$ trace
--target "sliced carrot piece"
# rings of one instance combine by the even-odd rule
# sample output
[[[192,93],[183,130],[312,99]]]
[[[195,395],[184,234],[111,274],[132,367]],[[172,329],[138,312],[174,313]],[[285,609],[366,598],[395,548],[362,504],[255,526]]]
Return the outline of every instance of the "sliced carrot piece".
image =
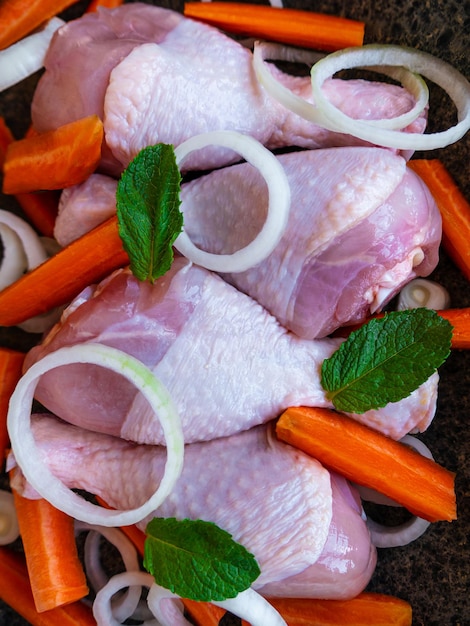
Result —
[[[43,235],[49,237],[53,237],[54,227],[58,209],[59,198],[57,192],[49,191],[45,191],[40,193],[17,194],[15,198],[23,210],[26,216],[34,227]],[[0,118],[0,169],[3,170],[3,165],[8,147],[14,140],[14,136],[3,118]],[[26,136],[32,136],[36,134],[29,130]]]
[[[365,626],[412,626],[412,606],[404,600],[395,597],[377,593],[364,592],[349,600],[332,600],[288,598],[267,598],[284,619],[288,626]],[[211,604],[182,600],[189,615],[198,626],[218,626],[226,611]],[[249,626],[248,622],[242,620],[242,626]]]
[[[3,192],[7,194],[27,193],[32,191],[61,189],[84,181],[96,168],[99,162],[104,131],[102,122],[98,116],[92,115],[80,119],[53,130],[13,142],[8,146],[3,166],[4,173]]]
[[[465,197],[444,165],[439,159],[417,159],[409,161],[408,166],[420,176],[427,186],[434,198],[442,216],[443,235],[442,239],[443,247],[468,280],[470,280],[470,203]]]
[[[437,311],[440,316],[448,320],[453,327],[451,346],[455,349],[470,349],[470,308],[452,308],[454,309],[449,309]]]
[[[6,348],[0,348],[0,469],[3,467],[5,459],[7,446],[9,441],[7,429],[7,417],[9,401],[12,394],[22,374],[23,361],[25,355],[21,352]]]
[[[248,36],[257,37],[296,46],[321,50],[332,51],[351,46],[358,46],[363,44],[365,24],[361,22],[343,18],[296,9],[280,8],[267,5],[261,5],[232,2],[187,2],[184,6],[184,15],[190,18],[197,19],[228,32]]]
[[[61,250],[43,263],[0,292],[0,326],[10,326],[18,324],[28,319],[69,302],[87,286],[100,281],[116,269],[129,264],[128,254],[124,251],[118,231],[117,218],[114,216]]]
[[[412,625],[412,609],[409,603],[401,599],[383,594],[365,592],[349,600],[294,599],[284,598],[268,598],[269,602],[275,607],[285,620],[288,626],[353,626],[408,626]]]
[[[110,8],[116,8],[120,6],[124,3],[124,0],[93,0],[88,6],[86,12],[93,12],[97,11],[99,7]]]
[[[194,600],[182,599],[184,606],[188,614],[197,626],[219,626],[219,623],[226,613],[226,610],[209,603],[193,601]]]
[[[27,567],[36,610],[41,613],[78,600],[88,595],[86,579],[78,554],[75,539],[73,518],[56,508],[44,499],[31,499],[24,497],[13,489],[14,499],[22,541],[26,557]]]
[[[454,308],[452,309],[439,310],[435,312],[443,318],[448,320],[453,327],[452,331],[451,348],[456,349],[470,349],[470,308]],[[347,337],[355,330],[372,319],[384,317],[383,313],[373,315],[361,324],[356,324],[339,328],[334,333],[334,337]]]
[[[29,34],[40,26],[46,21],[53,17],[76,2],[78,0],[3,0],[0,4],[0,50],[7,47]]]
[[[291,407],[282,414],[277,423],[276,430],[278,438],[300,449],[314,457],[326,467],[335,470],[353,482],[370,487],[392,498],[414,514],[432,522],[442,520],[450,521],[456,519],[455,474],[407,446],[386,436],[351,418],[326,408]]]
[[[10,606],[27,621],[34,626],[96,626],[96,622],[89,607],[79,601],[40,613],[36,610],[32,593],[24,556],[6,547],[0,547],[0,599]]]

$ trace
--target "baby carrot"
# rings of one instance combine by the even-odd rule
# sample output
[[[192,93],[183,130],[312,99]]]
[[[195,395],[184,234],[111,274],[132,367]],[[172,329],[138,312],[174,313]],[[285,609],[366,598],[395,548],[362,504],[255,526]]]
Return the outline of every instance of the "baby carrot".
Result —
[[[103,136],[103,124],[97,115],[91,115],[62,126],[54,130],[24,138],[13,142],[8,146],[3,166],[4,175],[3,192],[7,194],[16,194],[47,189],[61,189],[82,182],[95,170],[100,159]]]
[[[357,46],[362,45],[364,36],[364,23],[348,19],[296,9],[280,8],[271,6],[232,2],[187,2],[184,6],[184,13],[186,17],[203,21],[211,25],[231,33],[261,38],[296,46],[328,51],[332,51],[351,46]]]
[[[405,507],[412,513],[431,522],[442,520],[450,521],[456,519],[456,498],[454,486],[455,475],[432,460],[424,457],[413,449],[380,433],[353,419],[329,409],[321,408],[291,407],[282,414],[277,423],[276,430],[278,438],[298,448],[317,459],[328,468],[336,471],[355,483],[370,487],[388,496]]]
[[[0,49],[4,49],[30,33],[42,24],[76,2],[78,0],[3,0],[0,4]]]
[[[83,598],[88,594],[86,579],[78,554],[75,539],[73,518],[57,509],[44,499],[30,499],[22,496],[17,491],[13,490],[15,504],[20,532],[25,553],[30,582],[36,610],[41,613]]]
[[[269,602],[275,607],[285,620],[288,626],[306,626],[310,624],[317,626],[365,626],[411,626],[412,620],[412,609],[409,603],[399,598],[382,594],[365,592],[349,600],[294,599],[286,598],[268,598]],[[246,622],[242,622],[243,626],[247,626]]]
[[[121,6],[124,2],[124,0],[94,0],[87,6],[86,12],[96,12],[99,7],[110,8],[115,8]]]
[[[23,210],[26,216],[34,227],[43,235],[49,237],[53,237],[54,226],[58,210],[58,203],[59,199],[57,193],[52,191],[38,193],[27,193],[17,194],[15,198]],[[4,118],[0,118],[0,169],[3,170],[3,165],[8,146],[14,141],[14,137],[7,125]],[[27,136],[32,136],[29,131]]]
[[[289,626],[365,626],[411,626],[412,620],[412,609],[409,603],[396,597],[375,593],[363,592],[354,598],[347,600],[327,600],[319,599],[281,598],[272,597],[267,599],[281,615]],[[197,626],[218,626],[226,611],[212,604],[183,600],[186,610]],[[241,626],[249,626],[248,622],[242,619]]]
[[[196,625],[197,626],[219,626],[219,623],[226,613],[226,610],[209,603],[193,601],[194,600],[183,599],[183,603],[186,611]]]
[[[55,307],[68,303],[86,287],[103,279],[115,269],[125,266],[129,261],[127,254],[124,250],[118,233],[117,218],[114,216],[58,252],[43,263],[0,292],[0,326],[10,326],[18,324],[34,316],[48,311]]]
[[[439,315],[448,320],[453,327],[451,345],[455,349],[470,349],[470,308],[453,308],[444,310],[436,311]]]
[[[27,571],[26,563],[22,555],[6,547],[0,547],[0,599],[10,606],[33,626],[96,626],[96,622],[89,607],[79,601],[40,613],[36,610]]]
[[[408,166],[418,174],[426,184],[438,205],[442,218],[443,235],[442,240],[444,248],[454,262],[464,274],[466,278],[470,280],[470,204],[460,190],[453,178],[439,159],[417,159],[409,161]]]
[[[453,327],[452,331],[451,348],[456,349],[470,349],[470,308],[452,308],[435,311],[438,315],[448,320]],[[356,324],[339,328],[334,333],[334,337],[347,337],[355,330],[371,319],[383,317],[383,312],[372,316],[360,324]]]
[[[6,348],[0,348],[0,469],[2,468],[5,460],[6,449],[8,444],[7,417],[9,400],[22,374],[22,369],[24,358],[24,354],[14,350]]]

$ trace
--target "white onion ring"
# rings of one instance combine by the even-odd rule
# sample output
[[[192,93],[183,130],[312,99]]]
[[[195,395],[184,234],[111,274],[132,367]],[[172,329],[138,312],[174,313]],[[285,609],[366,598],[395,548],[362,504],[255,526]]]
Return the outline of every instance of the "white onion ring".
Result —
[[[290,188],[284,169],[274,155],[259,142],[252,137],[233,131],[215,131],[197,135],[187,140],[175,148],[176,161],[179,166],[190,153],[208,146],[217,145],[232,149],[260,171],[268,186],[269,198],[268,213],[263,227],[254,240],[243,248],[231,254],[214,254],[201,250],[194,245],[184,229],[177,238],[174,245],[179,252],[194,263],[213,271],[222,272],[242,272],[264,260],[275,248],[285,230],[290,206]]]
[[[336,126],[330,122],[317,103],[313,104],[295,94],[276,79],[266,64],[265,60],[273,60],[304,63],[308,62],[315,63],[326,57],[306,51],[287,47],[280,44],[256,42],[254,47],[253,64],[258,80],[274,98],[287,108],[307,120],[332,131],[337,131]],[[384,74],[400,82],[415,98],[415,104],[409,111],[396,117],[377,120],[362,120],[363,123],[375,128],[400,129],[407,126],[419,117],[428,104],[429,92],[427,85],[422,77],[404,67],[394,67],[383,65],[363,68]]]
[[[116,620],[113,614],[111,606],[111,598],[117,592],[126,587],[146,587],[150,588],[156,583],[150,574],[140,571],[138,572],[125,572],[113,576],[103,588],[98,593],[93,604],[93,614],[97,622],[98,626],[121,626],[121,623]],[[150,619],[143,622],[141,626],[161,626],[159,622],[155,619]],[[188,621],[186,625],[190,626]]]
[[[33,365],[21,378],[10,400],[7,422],[11,444],[15,459],[26,479],[35,490],[57,508],[65,512],[76,519],[90,523],[105,526],[123,526],[137,523],[157,509],[171,491],[182,470],[184,449],[184,441],[179,416],[167,391],[162,384],[142,362],[117,349],[94,343],[87,343],[61,348],[47,355]],[[125,510],[106,509],[85,500],[67,488],[46,466],[32,435],[30,413],[35,389],[41,376],[50,369],[73,363],[82,363],[99,365],[121,374],[136,386],[146,398],[160,421],[166,442],[167,456],[164,475],[155,493],[143,504],[135,509]]]
[[[374,546],[378,548],[387,548],[404,546],[417,539],[424,534],[430,525],[429,521],[413,515],[411,518],[402,524],[395,526],[389,526],[383,525],[367,517],[366,522],[371,536],[371,540]],[[390,506],[402,506],[373,490],[367,490],[361,487],[357,487],[362,498],[367,500],[367,501]],[[414,448],[417,452],[433,461],[433,455],[427,446],[420,440],[410,435],[405,435],[400,441],[404,444]]]
[[[24,79],[33,74],[42,68],[44,64],[44,59],[52,37],[55,31],[60,27],[66,23],[61,18],[54,17],[47,23],[43,29],[30,35],[15,43],[0,52],[0,92],[20,82]]]
[[[444,147],[459,140],[470,129],[470,83],[451,65],[427,53],[413,49],[394,45],[382,45],[370,44],[364,46],[342,50],[331,54],[318,61],[311,70],[311,81],[314,100],[329,124],[337,131],[353,135],[361,139],[381,146],[403,150],[430,150]],[[456,105],[458,117],[458,123],[445,131],[429,134],[403,133],[385,128],[378,131],[377,127],[361,120],[354,120],[342,112],[331,103],[321,89],[323,82],[338,71],[352,68],[382,65],[404,67],[429,79],[442,88],[450,97]]]
[[[0,269],[0,289],[3,289],[17,280],[27,271],[28,264],[24,249],[21,240],[15,231],[9,226],[0,222],[0,236],[3,248],[3,254]]]
[[[119,529],[87,524],[79,521],[75,521],[75,533],[87,532],[84,547],[84,558],[85,572],[88,580],[95,593],[105,586],[110,578],[102,567],[100,555],[100,542],[102,536],[118,550],[126,571],[140,571],[139,561],[136,548],[123,532]],[[143,610],[135,611],[142,602],[147,610],[146,603],[141,601],[141,588],[133,585],[126,590],[123,595],[112,602],[112,611],[114,618],[121,623],[128,618],[137,619],[145,619],[149,616],[141,617]]]
[[[49,257],[40,238],[31,226],[24,220],[18,216],[8,211],[0,209],[0,223],[4,224],[11,228],[18,236],[22,244],[27,261],[27,269],[30,270],[36,267],[45,261]]]

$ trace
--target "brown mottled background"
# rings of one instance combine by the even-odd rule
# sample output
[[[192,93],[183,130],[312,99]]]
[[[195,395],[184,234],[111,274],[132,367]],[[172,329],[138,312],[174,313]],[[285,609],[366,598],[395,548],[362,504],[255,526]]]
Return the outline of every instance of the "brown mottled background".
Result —
[[[411,602],[414,612],[414,626],[470,626],[470,552],[468,542],[470,530],[470,485],[469,481],[470,439],[467,429],[470,409],[470,352],[454,351],[442,369],[437,415],[432,425],[422,437],[434,453],[436,460],[457,473],[458,520],[453,523],[435,523],[424,536],[408,547],[380,550],[378,566],[370,586],[371,590],[397,595]],[[470,1],[466,0],[334,0],[318,1],[286,0],[285,6],[308,9],[366,21],[366,42],[395,43],[417,47],[450,62],[470,80]],[[37,77],[0,94],[0,112],[20,137],[29,124],[29,102]],[[468,136],[455,145],[432,154],[444,161],[465,193],[470,199],[470,140]],[[468,283],[443,252],[440,263],[433,277],[444,284],[450,292],[453,307],[470,306],[470,291]],[[453,108],[439,89],[433,89],[431,127],[437,129],[444,123],[453,123]],[[26,348],[38,339],[15,329],[0,329],[0,345]],[[20,626],[26,623],[7,607],[0,603],[0,626]],[[68,19],[80,15],[87,2],[79,2],[63,15]],[[183,2],[152,2],[181,11]],[[1,207],[17,210],[8,199],[2,196]]]

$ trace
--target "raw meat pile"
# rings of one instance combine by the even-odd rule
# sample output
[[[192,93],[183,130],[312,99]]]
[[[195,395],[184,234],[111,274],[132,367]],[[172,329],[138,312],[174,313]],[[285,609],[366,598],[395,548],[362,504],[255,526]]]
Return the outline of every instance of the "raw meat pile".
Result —
[[[271,437],[270,422],[290,405],[331,406],[320,383],[320,365],[343,341],[327,337],[338,327],[363,320],[372,312],[379,310],[414,276],[427,276],[436,266],[441,233],[439,211],[421,180],[406,168],[406,157],[320,128],[285,110],[256,83],[250,51],[216,30],[163,9],[133,2],[113,11],[90,14],[61,28],[52,41],[44,74],[35,93],[32,112],[35,128],[43,131],[95,112],[103,118],[106,136],[100,171],[82,185],[63,192],[55,236],[64,245],[115,212],[116,177],[143,147],[159,142],[175,144],[206,130],[230,129],[252,135],[270,148],[301,148],[278,157],[288,175],[292,198],[290,220],[279,246],[264,262],[243,273],[219,276],[177,257],[171,270],[153,285],[139,282],[126,268],[84,291],[66,310],[62,319],[27,357],[26,367],[61,346],[91,341],[117,347],[141,359],[167,386],[181,415],[187,446],[184,471],[176,490],[156,514],[214,520],[255,554],[263,571],[256,585],[262,593],[306,597],[353,597],[367,585],[377,560],[355,490],[343,478],[328,473],[318,462]],[[44,374],[35,397],[55,416],[36,416],[35,431],[47,462],[71,488],[89,489],[117,508],[136,507],[158,483],[165,457],[159,423],[135,388],[107,370],[76,364]],[[187,232],[200,247],[219,253],[232,252],[251,240],[264,222],[267,190],[257,173],[230,151],[215,148],[202,150],[185,162],[186,169],[218,169],[182,185],[182,208]],[[399,87],[354,80],[330,79],[325,86],[331,100],[351,116],[368,119],[394,116],[412,107],[412,97]],[[397,439],[411,431],[426,429],[435,412],[438,374],[434,375],[407,399],[354,417]],[[309,80],[273,70],[297,94],[309,99]],[[406,132],[423,132],[426,120],[423,115]]]

